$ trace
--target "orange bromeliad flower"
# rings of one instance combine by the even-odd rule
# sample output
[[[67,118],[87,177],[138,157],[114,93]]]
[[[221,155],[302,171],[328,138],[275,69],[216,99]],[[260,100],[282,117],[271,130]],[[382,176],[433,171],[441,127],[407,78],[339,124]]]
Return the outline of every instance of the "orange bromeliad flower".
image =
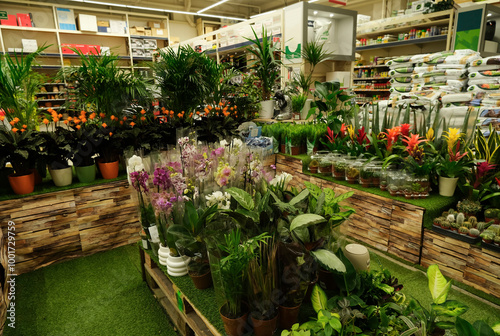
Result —
[[[26,129],[27,127],[26,123],[25,125],[24,123],[22,126],[23,129]]]
[[[105,118],[106,114],[102,112],[98,115],[102,118]]]
[[[22,129],[20,130],[22,134],[24,132],[27,130],[25,129]]]
[[[72,117],[68,117],[67,119],[69,122],[73,120],[73,118]]]
[[[73,121],[77,126],[81,121],[80,119],[76,118],[74,118]]]
[[[177,116],[180,118],[182,118],[183,114],[182,113],[178,113]]]
[[[400,127],[394,127],[390,129],[385,130],[388,132],[382,132],[382,134],[386,136],[387,142],[386,149],[387,151],[391,151],[393,146],[396,141],[397,143],[398,138],[400,134]]]
[[[132,117],[133,120],[136,120],[137,118],[136,114],[135,116],[134,114]]]
[[[192,118],[193,114],[192,111],[189,116],[189,118]]]
[[[78,129],[78,131],[81,127],[81,125],[76,125],[76,129]]]
[[[418,145],[423,142],[424,142],[428,140],[424,138],[420,140],[420,136],[417,134],[412,134],[411,137],[405,135],[403,141],[407,146],[405,150],[412,156],[413,156],[414,152],[418,149]]]
[[[18,129],[16,128],[12,128],[12,132],[17,133]]]
[[[146,112],[143,108],[140,112],[142,115],[146,114]]]
[[[67,125],[68,124],[68,120],[64,120],[63,123]]]
[[[43,122],[43,124],[47,125],[49,122],[49,120],[45,118],[44,118],[42,122]]]
[[[109,132],[109,133],[110,138],[113,134],[112,132]]]
[[[140,119],[142,120],[140,121],[145,121],[146,119],[145,115],[144,117],[143,115]]]
[[[135,126],[135,122],[131,122],[130,125],[132,128]]]
[[[119,121],[120,125],[123,125],[124,121],[120,121],[120,123]]]
[[[93,114],[92,112],[89,116],[90,121],[91,120],[95,119],[96,115],[95,111]]]
[[[110,118],[112,121],[116,118],[114,115],[111,115]]]
[[[106,123],[102,123],[102,127],[105,128],[107,128],[107,124]]]
[[[82,124],[83,123],[87,122],[87,119],[83,117],[81,119]]]

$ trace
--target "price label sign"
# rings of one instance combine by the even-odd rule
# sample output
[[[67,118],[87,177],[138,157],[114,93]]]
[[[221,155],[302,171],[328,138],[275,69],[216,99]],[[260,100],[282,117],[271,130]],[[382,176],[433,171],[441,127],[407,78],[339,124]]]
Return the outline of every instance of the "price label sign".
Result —
[[[0,11],[0,20],[4,20],[8,19],[7,11]]]

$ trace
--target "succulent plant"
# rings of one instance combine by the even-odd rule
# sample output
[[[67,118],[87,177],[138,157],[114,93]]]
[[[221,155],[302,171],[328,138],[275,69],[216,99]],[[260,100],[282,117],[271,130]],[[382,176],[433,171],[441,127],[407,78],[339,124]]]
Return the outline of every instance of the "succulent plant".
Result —
[[[481,211],[482,208],[480,202],[471,200],[470,199],[466,199],[462,201],[458,201],[457,208],[459,212],[461,212],[469,214],[475,214],[480,211]]]
[[[445,211],[441,214],[443,215],[441,216],[446,218],[448,215],[449,214],[448,211]]]
[[[448,221],[446,220],[441,223],[441,227],[445,229],[450,229],[451,225],[452,224]]]
[[[319,164],[318,160],[314,159],[309,163],[309,167],[314,167],[312,168],[317,167],[319,166]]]
[[[467,234],[469,233],[469,229],[467,227],[461,226],[463,227],[459,227],[458,232],[462,234]]]
[[[491,208],[484,210],[484,216],[488,218],[495,218],[497,214],[496,209],[492,208]]]
[[[477,225],[477,229],[482,232],[483,231],[487,229],[491,224],[491,223],[482,222],[478,222]]]
[[[449,222],[455,222],[455,218],[453,214],[449,214],[446,218]]]
[[[438,218],[434,218],[433,223],[434,221],[434,224],[439,226],[440,225],[441,225],[443,221],[441,217],[436,217]]]
[[[450,227],[456,229],[460,228],[460,225],[458,223],[454,222],[452,222],[451,224],[450,222]]]
[[[462,226],[465,220],[465,217],[463,213],[459,213],[457,216],[456,221],[459,225],[460,223],[460,226]]]
[[[477,218],[474,216],[470,216],[468,219],[469,222],[471,223],[472,227],[476,227],[477,225]]]
[[[480,236],[483,240],[488,241],[490,241],[494,239],[495,237],[494,233],[489,231],[484,231],[484,232],[480,234]]]
[[[494,243],[498,245],[500,245],[500,236],[496,236],[494,239]]]
[[[465,221],[462,226],[468,228],[468,229],[472,228],[472,224],[468,221]]]
[[[473,228],[469,230],[469,235],[473,237],[478,237],[480,235],[480,231],[478,230],[479,229]]]
[[[454,214],[455,212],[456,211],[452,208],[451,207],[448,211],[449,214]]]

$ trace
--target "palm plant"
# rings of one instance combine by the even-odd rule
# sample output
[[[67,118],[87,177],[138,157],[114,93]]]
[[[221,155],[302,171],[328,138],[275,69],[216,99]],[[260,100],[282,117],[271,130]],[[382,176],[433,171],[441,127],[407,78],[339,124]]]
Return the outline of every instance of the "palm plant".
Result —
[[[199,53],[195,51],[189,46],[182,46],[176,51],[171,48],[164,50],[159,50],[159,61],[153,64],[153,69],[158,80],[158,84],[161,90],[163,104],[168,110],[172,110],[178,113],[183,112],[190,113],[207,101],[210,96],[216,89],[220,83],[220,79],[222,74],[221,67],[203,53]]]
[[[245,38],[253,44],[246,50],[256,57],[251,63],[249,67],[261,81],[262,93],[261,100],[270,100],[272,89],[276,82],[280,76],[280,68],[282,64],[281,60],[276,58],[276,54],[281,52],[273,42],[272,35],[268,35],[266,27],[262,27],[262,42],[258,37],[256,32],[252,29],[255,39]]]

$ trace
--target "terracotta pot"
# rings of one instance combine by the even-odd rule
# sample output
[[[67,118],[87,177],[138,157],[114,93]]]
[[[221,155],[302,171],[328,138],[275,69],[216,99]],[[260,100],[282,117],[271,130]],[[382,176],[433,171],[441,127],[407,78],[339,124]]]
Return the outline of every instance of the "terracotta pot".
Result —
[[[98,161],[99,171],[100,169],[101,174],[104,179],[113,179],[117,177],[118,177],[119,169],[119,163],[118,161],[107,163],[102,162]]]
[[[211,275],[211,271],[209,270],[208,272],[202,275],[194,275],[190,273],[188,273],[194,284],[196,288],[201,290],[209,288],[213,286],[212,276]]]
[[[360,179],[360,182],[361,186],[366,188],[370,187],[371,183],[371,179]]]
[[[286,153],[286,145],[284,144],[280,144],[280,152],[282,153]]]
[[[318,171],[318,167],[309,167],[309,171],[312,173],[316,174]]]
[[[291,146],[291,155],[299,155],[300,153],[300,146]]]
[[[247,326],[248,312],[248,306],[244,306],[246,311],[243,316],[233,319],[227,317],[223,315],[221,311],[224,306],[222,306],[219,311],[221,317],[223,321],[225,330],[227,335],[232,336],[239,336],[243,335],[247,332],[248,324]]]
[[[17,176],[16,174],[12,174],[8,175],[8,179],[11,187],[15,194],[22,195],[31,193],[34,191],[35,181],[35,177],[33,172],[29,173],[31,174]]]
[[[39,173],[38,170],[33,168],[33,169],[30,170],[34,173],[35,181],[35,185],[38,185],[42,183],[42,178]]]
[[[276,330],[277,329],[278,315],[278,313],[275,317],[269,320],[261,320],[251,317],[253,325],[254,333],[257,336],[272,336]]]
[[[299,305],[295,307],[287,307],[279,305],[279,325],[281,329],[283,329],[290,330],[293,325],[293,324],[297,323],[300,306],[301,305]]]

